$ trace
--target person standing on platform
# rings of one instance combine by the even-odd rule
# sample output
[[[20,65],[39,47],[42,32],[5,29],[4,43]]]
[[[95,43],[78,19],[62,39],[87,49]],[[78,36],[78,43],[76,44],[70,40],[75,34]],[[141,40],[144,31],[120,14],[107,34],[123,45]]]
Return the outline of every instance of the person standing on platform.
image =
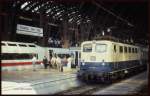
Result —
[[[51,62],[52,68],[57,68],[55,67],[56,61],[56,57],[54,53],[51,59]]]
[[[44,68],[47,69],[48,61],[45,55],[43,60]]]
[[[57,68],[60,72],[61,70],[62,65],[61,62],[62,64],[61,59],[57,54],[56,62]]]
[[[49,58],[49,68],[50,70],[52,66],[51,63],[51,55]]]
[[[68,56],[70,57],[66,60],[68,61],[67,66],[70,70],[71,69],[72,59],[71,55]]]
[[[68,60],[67,62],[67,57],[66,54],[62,60],[62,62],[63,66],[67,66]]]
[[[34,54],[32,59],[33,71],[36,71],[36,68],[35,70],[36,66],[36,58],[35,54]]]

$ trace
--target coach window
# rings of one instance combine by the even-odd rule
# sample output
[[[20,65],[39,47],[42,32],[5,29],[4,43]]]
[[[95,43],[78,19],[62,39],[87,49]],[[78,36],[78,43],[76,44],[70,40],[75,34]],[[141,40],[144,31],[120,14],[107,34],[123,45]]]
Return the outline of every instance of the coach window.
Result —
[[[31,59],[30,54],[22,53],[24,54],[18,54],[17,60],[18,59]]]
[[[124,52],[127,53],[127,47],[124,47]]]
[[[1,43],[2,46],[5,46],[5,43]]]
[[[12,44],[8,43],[9,46],[18,46],[16,44]]]
[[[22,47],[27,47],[27,45],[21,44],[18,45]]]
[[[121,46],[118,48],[120,49],[120,53],[124,52],[123,51],[123,47]]]
[[[16,56],[16,53],[2,53],[1,55],[1,59],[4,60],[14,60]]]
[[[29,45],[29,47],[37,47],[34,45]]]
[[[1,54],[2,61],[3,60],[17,60],[28,59],[32,59],[31,54],[23,53],[18,53],[20,54],[16,53],[5,53]]]
[[[129,53],[131,53],[131,47],[129,47]]]
[[[106,52],[106,48],[107,48],[106,44],[96,44],[95,50],[97,51],[95,52]]]
[[[92,52],[92,44],[84,44],[83,47],[83,52]]]

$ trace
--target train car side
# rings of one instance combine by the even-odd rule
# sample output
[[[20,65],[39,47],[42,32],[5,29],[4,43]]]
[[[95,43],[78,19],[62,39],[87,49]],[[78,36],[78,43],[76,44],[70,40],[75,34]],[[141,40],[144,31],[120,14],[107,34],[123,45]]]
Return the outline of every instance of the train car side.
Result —
[[[33,54],[35,54],[37,58],[37,65],[39,68],[42,61],[43,56],[44,56],[43,52],[43,48],[32,43],[27,43],[17,42],[4,41],[0,42],[2,43],[1,49],[2,48],[1,56],[1,60],[2,70],[20,70],[24,69],[33,68],[31,67],[32,63],[32,58]]]
[[[87,41],[82,43],[81,48],[81,59],[82,61],[80,69],[78,73],[78,77],[85,78],[94,78],[94,77],[102,79],[110,79],[114,78],[123,77],[128,73],[132,73],[141,69],[144,69],[145,65],[144,58],[146,62],[146,57],[140,55],[145,51],[145,56],[147,50],[141,51],[143,48],[138,46],[121,43],[110,41],[104,40],[100,40],[102,41]],[[88,50],[83,50],[86,49]]]

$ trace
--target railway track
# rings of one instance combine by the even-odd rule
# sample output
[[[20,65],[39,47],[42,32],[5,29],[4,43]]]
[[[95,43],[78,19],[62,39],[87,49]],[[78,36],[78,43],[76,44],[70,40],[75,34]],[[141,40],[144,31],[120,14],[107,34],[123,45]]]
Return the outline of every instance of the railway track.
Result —
[[[131,75],[129,76],[125,77],[127,78],[115,80],[111,83],[107,84],[106,82],[106,84],[102,83],[104,84],[100,83],[95,83],[91,84],[93,83],[90,83],[86,84],[88,83],[83,83],[82,85],[78,87],[72,88],[68,90],[63,91],[55,94],[56,95],[83,95],[81,94],[88,95],[93,95],[91,94],[97,91],[99,91],[103,89],[112,85],[113,84],[118,83],[122,81],[126,80],[132,77],[133,76],[135,75]],[[138,75],[137,73],[136,75]]]
[[[111,85],[109,84],[84,84],[78,87],[73,88],[68,90],[65,90],[65,91],[54,94],[55,95],[80,95],[84,94],[85,95],[89,95],[98,90],[100,90],[109,86]]]

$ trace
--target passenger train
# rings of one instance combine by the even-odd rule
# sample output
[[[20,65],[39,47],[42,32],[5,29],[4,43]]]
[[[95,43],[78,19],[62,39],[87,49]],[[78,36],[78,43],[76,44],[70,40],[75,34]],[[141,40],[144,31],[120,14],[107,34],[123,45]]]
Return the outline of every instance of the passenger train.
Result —
[[[128,74],[133,73],[136,71],[144,70],[146,68],[148,60],[148,48],[135,45],[128,44],[122,43],[117,42],[113,40],[95,40],[91,41],[84,41],[81,45],[81,59],[80,68],[77,74],[78,78],[81,80],[98,80],[103,82],[104,81],[110,81],[118,78],[122,78]]]
[[[36,65],[37,63],[37,68],[41,68],[42,61],[45,55],[47,58],[49,62],[52,55],[52,54],[63,55],[67,55],[65,54],[72,55],[73,55],[74,59],[73,61],[77,58],[79,57],[75,55],[76,51],[73,51],[69,49],[65,48],[59,48],[43,47],[39,46],[33,43],[14,42],[8,41],[1,41],[1,62],[2,70],[17,70],[28,69],[32,68],[32,59],[33,55],[36,55],[37,60]],[[74,63],[75,63],[75,62],[72,62]]]

